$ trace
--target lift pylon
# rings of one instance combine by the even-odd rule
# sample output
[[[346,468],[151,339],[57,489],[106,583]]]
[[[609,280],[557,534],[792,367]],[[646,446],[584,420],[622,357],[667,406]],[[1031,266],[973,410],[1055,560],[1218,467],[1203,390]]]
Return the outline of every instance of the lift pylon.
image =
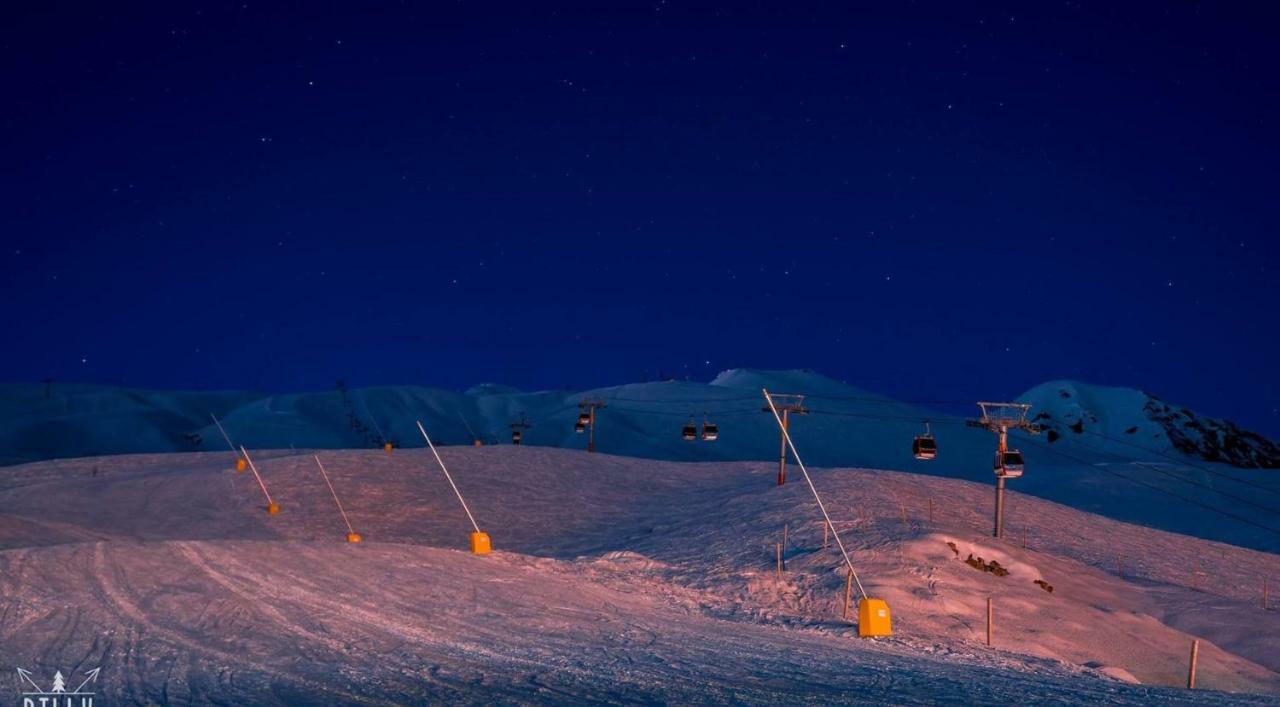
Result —
[[[780,414],[781,439],[780,445],[779,468],[776,485],[781,486],[785,484],[786,478],[787,448],[787,437],[789,429],[789,417],[791,413],[801,415],[808,414],[808,410],[803,404],[805,396],[800,394],[788,394],[770,393],[769,398],[773,406],[767,405],[761,409],[765,412],[776,412]]]
[[[1007,479],[1020,477],[1024,470],[1024,462],[1020,451],[1008,449],[1008,431],[1019,430],[1037,435],[1043,428],[1027,419],[1032,405],[1021,403],[977,402],[982,414],[981,418],[966,421],[967,426],[984,428],[996,434],[998,441],[993,467],[996,479],[993,537],[999,538],[1003,536],[1005,486]]]

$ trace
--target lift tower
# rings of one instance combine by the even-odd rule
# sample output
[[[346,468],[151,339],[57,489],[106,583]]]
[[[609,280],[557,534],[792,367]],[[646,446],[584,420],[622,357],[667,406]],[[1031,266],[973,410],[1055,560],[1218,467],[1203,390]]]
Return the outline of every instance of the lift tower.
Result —
[[[777,480],[777,486],[785,485],[786,477],[787,447],[787,434],[789,427],[789,414],[794,413],[802,415],[810,412],[803,405],[805,395],[769,393],[769,396],[781,417],[781,435],[779,465]],[[763,412],[773,412],[772,407],[764,406]]]
[[[582,411],[580,415],[574,430],[580,433],[585,430],[588,434],[588,444],[587,451],[591,453],[595,452],[594,435],[594,430],[596,422],[596,412],[600,409],[606,408],[607,404],[603,400],[589,398],[579,401],[578,406]]]
[[[1008,430],[1020,430],[1033,434],[1038,434],[1042,428],[1026,419],[1032,405],[1020,403],[977,402],[983,414],[980,419],[966,421],[967,426],[984,428],[998,435],[998,445],[993,467],[996,478],[996,487],[993,536],[999,538],[1003,536],[1005,483],[1007,479],[1020,477],[1024,470],[1024,462],[1020,451],[1008,449]]]
[[[527,416],[522,414],[520,421],[510,423],[510,427],[512,431],[512,445],[522,445],[523,439],[524,431],[532,427],[528,420]]]

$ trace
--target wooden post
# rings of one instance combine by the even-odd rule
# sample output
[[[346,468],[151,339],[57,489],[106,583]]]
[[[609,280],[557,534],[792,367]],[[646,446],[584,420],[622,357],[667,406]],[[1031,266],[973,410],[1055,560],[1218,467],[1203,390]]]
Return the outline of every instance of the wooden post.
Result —
[[[779,542],[775,544],[776,554],[776,565],[777,579],[781,580],[783,567],[782,554],[782,546]]]
[[[988,597],[986,603],[987,610],[986,621],[986,642],[988,646],[992,646],[993,634],[993,601],[991,597]]]
[[[848,570],[847,574],[842,617],[847,620],[849,618],[851,602],[852,588],[852,570]]]
[[[1024,526],[1022,529],[1022,548],[1026,550],[1027,544],[1027,531]]]
[[[900,502],[901,517],[904,525],[909,523],[908,519],[907,514],[904,503]]]
[[[830,528],[828,523],[825,521],[823,521],[823,528],[824,534],[823,545],[823,549],[827,549],[829,546],[829,532]]]
[[[1262,607],[1265,611],[1269,609],[1268,603],[1269,597],[1269,577],[1264,577],[1263,583],[1262,602]]]
[[[931,497],[928,502],[928,511],[929,523],[932,525],[934,522],[934,503]]]
[[[783,536],[783,546],[788,548],[789,544],[789,523],[784,523]]]
[[[1198,657],[1199,643],[1198,638],[1192,641],[1187,685],[1188,689],[1195,689],[1196,672]]]
[[[1192,589],[1198,591],[1199,587],[1199,574],[1200,562],[1201,561],[1197,560],[1192,576]]]

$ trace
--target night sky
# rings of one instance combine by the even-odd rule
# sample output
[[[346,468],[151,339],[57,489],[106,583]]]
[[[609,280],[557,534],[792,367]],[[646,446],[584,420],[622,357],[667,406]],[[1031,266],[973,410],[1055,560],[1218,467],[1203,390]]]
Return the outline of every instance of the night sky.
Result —
[[[812,368],[861,387],[911,400],[1005,398],[1052,377],[1130,386],[1270,434],[1280,435],[1280,386],[1274,373],[1278,259],[1277,11],[1238,3],[956,3],[653,3],[297,3],[28,4],[3,10],[0,70],[0,227],[5,329],[0,378],[10,381],[62,380],[168,388],[247,388],[279,392],[400,382],[457,389],[488,380],[530,389],[605,385],[671,376],[705,381],[726,367]]]

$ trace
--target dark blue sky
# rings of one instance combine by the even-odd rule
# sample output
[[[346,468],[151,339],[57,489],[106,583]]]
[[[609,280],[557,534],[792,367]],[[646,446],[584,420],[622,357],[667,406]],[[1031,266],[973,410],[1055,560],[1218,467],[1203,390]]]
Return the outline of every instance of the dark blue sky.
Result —
[[[902,399],[994,399],[1058,376],[1135,387],[1272,434],[1280,433],[1280,386],[1274,374],[1277,285],[1277,18],[1272,10],[1224,3],[907,4],[477,3],[306,3],[250,4],[32,4],[3,19],[0,183],[6,342],[0,352],[4,380],[77,380],[149,387],[323,389],[341,376],[351,384],[410,383],[456,388],[491,380],[529,388],[601,385],[671,374],[704,380],[727,366],[808,367]]]

